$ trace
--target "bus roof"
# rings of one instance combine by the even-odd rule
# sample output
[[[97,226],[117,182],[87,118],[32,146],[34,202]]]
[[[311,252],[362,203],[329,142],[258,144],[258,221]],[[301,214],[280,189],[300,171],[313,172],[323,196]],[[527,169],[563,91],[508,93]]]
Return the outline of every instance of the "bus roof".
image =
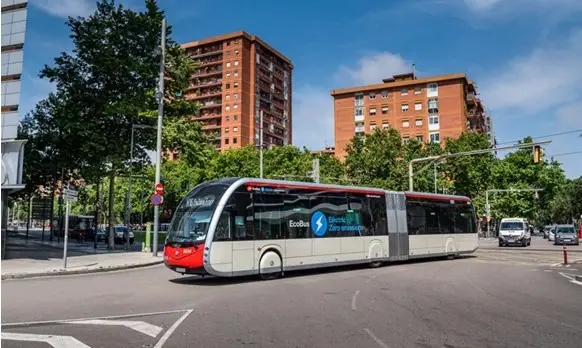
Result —
[[[323,190],[335,192],[346,192],[377,195],[382,195],[388,192],[397,193],[394,191],[388,191],[378,188],[355,186],[348,186],[294,181],[270,179],[264,179],[244,177],[239,178],[235,177],[231,177],[208,181],[199,185],[207,185],[220,184],[230,186],[234,184],[253,186],[268,186],[274,188],[301,189],[306,190]],[[414,192],[404,192],[405,196],[409,198],[440,200],[450,200],[470,202],[470,198],[464,196]]]

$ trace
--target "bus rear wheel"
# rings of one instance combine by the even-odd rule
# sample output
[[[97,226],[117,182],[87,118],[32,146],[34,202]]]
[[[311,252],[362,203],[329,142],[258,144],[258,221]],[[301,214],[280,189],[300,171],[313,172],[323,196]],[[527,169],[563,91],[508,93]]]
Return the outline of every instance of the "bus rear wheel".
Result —
[[[278,253],[272,250],[267,250],[262,256],[259,263],[259,277],[263,280],[271,280],[279,278],[282,274],[282,259]]]

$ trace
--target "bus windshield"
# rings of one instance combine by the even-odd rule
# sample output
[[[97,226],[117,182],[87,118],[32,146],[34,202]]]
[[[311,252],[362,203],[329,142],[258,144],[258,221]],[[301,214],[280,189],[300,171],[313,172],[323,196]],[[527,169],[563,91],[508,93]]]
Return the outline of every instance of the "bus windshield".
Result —
[[[211,184],[196,188],[183,199],[176,211],[168,230],[166,243],[178,244],[199,244],[204,243],[213,214],[220,199],[228,187],[227,185],[219,184]]]
[[[515,221],[513,222],[502,222],[500,225],[500,229],[503,230],[522,230],[524,229],[524,225],[523,222]]]

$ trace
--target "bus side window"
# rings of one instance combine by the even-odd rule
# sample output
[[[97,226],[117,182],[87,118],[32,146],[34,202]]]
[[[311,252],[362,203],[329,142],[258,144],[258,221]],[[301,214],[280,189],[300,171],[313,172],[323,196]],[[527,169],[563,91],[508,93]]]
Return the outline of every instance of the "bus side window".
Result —
[[[368,199],[365,195],[349,193],[349,210],[345,217],[349,217],[348,224],[359,226],[361,230],[350,230],[344,233],[345,237],[355,236],[374,235],[375,233],[373,229],[372,220]]]
[[[421,203],[415,201],[407,200],[406,205],[407,214],[408,230],[408,235],[414,235],[427,234],[424,231],[426,227],[426,221],[425,210]]]
[[[230,211],[226,210],[222,212],[215,231],[213,241],[231,241],[231,215]]]
[[[232,225],[232,240],[254,240],[253,225],[253,219],[252,200],[251,193],[247,192],[245,188],[243,187],[236,190],[230,198],[227,205],[229,208],[232,216],[230,221]]]
[[[256,239],[260,240],[279,239],[283,239],[284,237],[285,220],[282,216],[281,212],[283,208],[283,199],[282,195],[275,193],[254,193],[253,196],[254,222],[254,230],[256,234]]]
[[[388,235],[387,221],[386,218],[387,216],[385,195],[380,197],[369,197],[369,204],[372,217],[372,221],[375,235]]]
[[[455,233],[474,233],[474,228],[475,224],[473,216],[472,206],[464,202],[456,202],[455,221]]]
[[[283,230],[286,238],[293,239],[308,238],[312,235],[308,226],[311,214],[309,196],[299,193],[297,194],[286,194],[284,197],[284,207],[282,212]]]

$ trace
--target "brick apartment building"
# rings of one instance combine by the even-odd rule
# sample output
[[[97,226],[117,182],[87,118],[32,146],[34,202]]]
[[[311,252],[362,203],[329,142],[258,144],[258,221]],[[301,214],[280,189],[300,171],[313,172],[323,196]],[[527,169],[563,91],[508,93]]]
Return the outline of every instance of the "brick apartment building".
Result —
[[[242,147],[259,142],[259,114],[263,112],[263,140],[265,147],[290,144],[292,140],[292,75],[293,65],[289,59],[265,42],[256,36],[241,31],[183,44],[182,46],[199,66],[192,77],[190,87],[183,93],[186,99],[198,101],[201,105],[200,114],[192,118],[202,122],[205,133],[214,136],[213,144],[220,150]]]
[[[411,72],[386,79],[380,84],[332,90],[331,94],[334,99],[334,113],[335,153],[340,159],[346,157],[345,147],[355,135],[363,135],[371,132],[378,128],[383,129],[394,128],[398,130],[405,141],[414,138],[424,142],[439,142],[448,137],[455,138],[467,131],[488,133],[493,144],[494,139],[491,121],[487,115],[481,101],[477,96],[477,85],[464,74],[453,74],[441,76],[418,78]]]

